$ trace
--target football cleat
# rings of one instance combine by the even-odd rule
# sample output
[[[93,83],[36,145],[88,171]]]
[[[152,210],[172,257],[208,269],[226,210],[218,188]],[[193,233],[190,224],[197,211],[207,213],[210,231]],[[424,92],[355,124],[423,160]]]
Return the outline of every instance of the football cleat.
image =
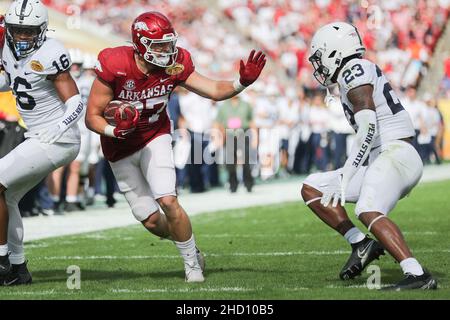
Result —
[[[0,256],[0,277],[6,276],[10,271],[11,269],[11,265],[9,259],[9,254],[7,254],[3,256]]]
[[[383,288],[383,290],[398,291],[418,289],[427,290],[433,290],[437,289],[437,280],[433,278],[431,274],[428,271],[424,269],[424,273],[420,276],[409,273],[405,273],[405,278],[399,282],[395,285]]]
[[[198,248],[196,246],[196,252],[197,260],[199,264],[202,271],[203,273],[205,270],[205,265],[206,265],[204,256]]]
[[[25,261],[24,263],[20,264],[12,264],[12,266],[10,272],[5,276],[3,278],[0,284],[2,286],[9,286],[22,285],[31,284],[32,282],[32,278],[31,273],[28,271],[27,266]]]
[[[185,271],[186,279],[185,277],[186,282],[204,282],[204,278],[203,273],[205,269],[205,260],[203,255],[197,247],[196,248],[196,256],[197,260],[196,261],[191,263],[186,263],[185,261]]]
[[[339,275],[342,280],[347,280],[352,279],[360,275],[367,265],[369,265],[373,260],[378,259],[380,255],[384,255],[384,249],[377,241],[366,236],[366,238],[361,241],[357,243],[352,245],[352,252],[347,262],[342,269]]]
[[[195,263],[185,263],[185,281],[190,283],[199,282],[204,282],[204,278],[202,269],[198,262],[193,262]]]

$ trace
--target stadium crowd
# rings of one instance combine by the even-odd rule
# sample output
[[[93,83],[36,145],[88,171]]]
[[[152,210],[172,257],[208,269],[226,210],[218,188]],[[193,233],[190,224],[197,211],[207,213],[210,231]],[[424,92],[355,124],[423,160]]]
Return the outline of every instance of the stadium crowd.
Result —
[[[379,64],[395,88],[402,93],[401,102],[411,115],[416,131],[415,145],[425,163],[441,163],[444,125],[435,96],[428,94],[418,97],[416,89],[448,18],[449,6],[446,0],[418,1],[399,0],[379,1],[374,6],[368,1],[325,0],[285,1],[252,0],[220,0],[207,7],[203,1],[183,0],[158,1],[108,0],[43,0],[46,5],[67,14],[74,4],[79,8],[83,19],[94,21],[111,32],[129,38],[131,20],[143,11],[158,10],[169,16],[180,36],[178,45],[191,51],[196,67],[201,72],[209,76],[226,78],[235,77],[239,59],[246,55],[251,44],[261,47],[271,56],[271,63],[261,80],[234,99],[221,103],[215,103],[179,88],[171,97],[169,111],[175,129],[180,129],[175,136],[174,152],[179,192],[187,188],[192,192],[200,192],[226,184],[231,192],[236,192],[240,179],[250,193],[256,177],[263,180],[337,168],[343,165],[353,136],[338,99],[325,105],[325,92],[312,77],[312,69],[307,59],[309,44],[312,35],[318,27],[332,20],[348,20],[359,28],[368,51],[366,57]],[[74,165],[50,176],[25,197],[21,203],[23,215],[52,214],[83,209],[94,202],[96,194],[104,195],[108,207],[114,206],[117,187],[108,164],[102,157],[96,134],[90,135],[91,150]],[[0,95],[0,157],[22,140],[24,130],[14,112],[1,109],[12,102]],[[81,83],[93,77],[90,63],[82,67],[82,61],[76,61],[73,70]],[[445,62],[445,75],[440,93],[450,99],[450,56]],[[228,139],[239,139],[238,128],[247,134],[245,145],[228,150]],[[190,163],[195,150],[200,150],[217,161]],[[239,161],[225,161],[230,151]],[[232,130],[229,138],[227,129]]]

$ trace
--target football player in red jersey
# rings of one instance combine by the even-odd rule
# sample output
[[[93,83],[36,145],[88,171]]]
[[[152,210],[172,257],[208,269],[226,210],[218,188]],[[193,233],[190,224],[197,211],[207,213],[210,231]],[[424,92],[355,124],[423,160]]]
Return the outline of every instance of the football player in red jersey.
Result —
[[[136,219],[142,223],[147,230],[160,237],[172,239],[183,257],[187,282],[203,282],[204,260],[196,246],[189,218],[178,202],[175,187],[175,172],[172,154],[172,142],[170,121],[167,110],[168,99],[172,91],[179,85],[204,97],[218,101],[233,97],[257,80],[266,62],[265,55],[261,52],[252,51],[246,63],[240,62],[240,78],[234,81],[218,81],[210,79],[196,72],[189,51],[176,46],[177,35],[170,21],[163,14],[156,12],[147,12],[137,17],[131,26],[133,45],[106,49],[100,52],[96,69],[97,77],[93,85],[89,99],[86,120],[88,128],[102,135],[101,140],[104,155],[109,161],[121,191],[125,196]],[[103,116],[104,109],[111,100],[120,100],[132,103],[139,111],[138,117],[119,121],[115,127],[108,124]],[[165,215],[160,213],[159,206],[164,210]]]

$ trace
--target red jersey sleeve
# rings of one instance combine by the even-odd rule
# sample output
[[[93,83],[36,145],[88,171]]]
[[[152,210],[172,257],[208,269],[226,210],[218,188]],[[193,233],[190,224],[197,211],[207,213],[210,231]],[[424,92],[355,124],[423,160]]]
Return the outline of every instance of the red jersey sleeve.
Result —
[[[182,82],[186,81],[191,74],[195,71],[195,67],[191,57],[191,55],[187,50],[182,48],[178,48],[179,53],[178,51],[177,63],[183,65],[183,71],[180,73],[176,75],[176,78],[177,82]]]
[[[103,49],[99,54],[97,63],[95,67],[95,71],[98,77],[99,78],[112,86],[114,85],[114,81],[116,77],[111,64],[112,61],[114,61],[113,57],[113,53],[112,49]]]

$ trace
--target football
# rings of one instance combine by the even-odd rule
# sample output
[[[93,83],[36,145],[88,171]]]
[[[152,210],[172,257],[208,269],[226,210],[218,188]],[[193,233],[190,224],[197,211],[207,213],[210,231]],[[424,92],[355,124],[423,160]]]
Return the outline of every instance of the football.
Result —
[[[128,115],[129,114],[124,111],[129,108],[132,112],[133,118],[136,112],[138,112],[136,108],[132,105],[130,103],[118,100],[112,100],[106,107],[104,111],[104,117],[108,124],[113,125],[111,126],[116,126],[116,119],[128,120],[127,119]]]

